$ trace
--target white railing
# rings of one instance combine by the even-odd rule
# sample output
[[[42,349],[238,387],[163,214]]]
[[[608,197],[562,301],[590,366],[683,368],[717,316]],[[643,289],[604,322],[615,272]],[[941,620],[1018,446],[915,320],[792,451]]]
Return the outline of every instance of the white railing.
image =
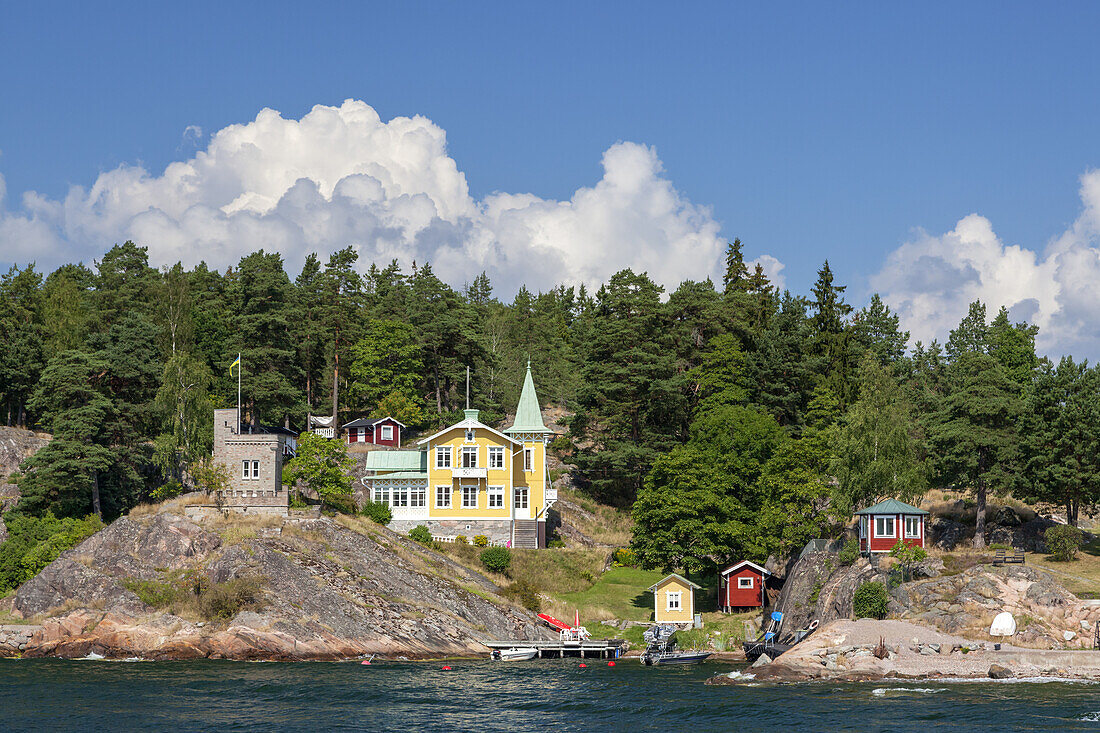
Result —
[[[452,469],[452,478],[487,478],[487,468],[481,467],[457,467]]]

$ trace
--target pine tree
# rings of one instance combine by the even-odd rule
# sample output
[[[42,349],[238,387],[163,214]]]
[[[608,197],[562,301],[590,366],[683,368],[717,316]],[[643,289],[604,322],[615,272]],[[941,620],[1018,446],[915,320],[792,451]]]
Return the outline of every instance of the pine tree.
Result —
[[[1048,361],[1043,364],[1028,390],[1021,424],[1023,473],[1026,493],[1033,500],[1050,502],[1064,506],[1068,523],[1077,527],[1081,509],[1095,506],[1100,499],[1100,371],[1095,367],[1089,369],[1086,363],[1077,364],[1069,357],[1063,357],[1056,369]]]
[[[292,290],[280,255],[261,250],[243,258],[237,271],[232,274],[228,294],[232,310],[232,333],[229,340],[230,348],[214,372],[226,374],[237,353],[241,353],[243,397],[251,424],[258,424],[261,418],[282,421],[300,409],[302,396],[296,385],[301,382],[301,371],[298,365],[290,328],[293,312],[290,296]]]
[[[676,372],[676,358],[667,345],[668,324],[665,310],[660,301],[661,288],[646,275],[626,270],[616,273],[598,293],[592,331],[583,344],[583,381],[578,397],[578,409],[570,428],[575,436],[591,436],[595,445],[578,451],[574,458],[583,482],[595,498],[622,506],[633,502],[657,456],[675,446],[675,437],[670,429],[687,408]]]
[[[899,316],[883,303],[879,295],[874,293],[869,305],[854,315],[852,324],[858,341],[863,349],[870,351],[883,366],[898,362],[904,355],[910,332],[901,330]]]
[[[1001,491],[1010,489],[1014,485],[1019,449],[1019,438],[1016,427],[1021,408],[1019,392],[1000,364],[986,353],[955,350],[958,355],[947,370],[948,389],[937,411],[929,421],[928,431],[933,453],[934,475],[944,484],[975,492],[977,510],[975,544],[979,548],[984,546],[987,495],[990,490]]]

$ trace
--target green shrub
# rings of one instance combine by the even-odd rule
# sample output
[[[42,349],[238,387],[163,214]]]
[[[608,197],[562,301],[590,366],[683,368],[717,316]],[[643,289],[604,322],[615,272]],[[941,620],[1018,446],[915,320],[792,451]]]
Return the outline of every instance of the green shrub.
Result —
[[[465,535],[456,535],[454,539],[455,544],[465,545],[469,544],[468,539]]]
[[[504,595],[517,601],[525,608],[533,612],[538,613],[541,609],[541,600],[537,588],[529,582],[525,580],[518,580],[509,585],[504,591]]]
[[[637,564],[637,557],[634,550],[630,548],[619,548],[614,551],[612,558],[612,565],[618,567],[635,567]]]
[[[41,517],[34,517],[14,512],[9,512],[3,516],[9,533],[8,539],[0,546],[0,594],[17,587],[35,576],[63,552],[77,545],[103,527],[102,523],[94,514],[82,519],[69,518],[59,519],[48,513]]]
[[[564,548],[565,544],[563,540],[559,538],[554,538],[547,541],[547,548]]]
[[[306,509],[309,505],[301,495],[296,491],[291,491],[289,498],[289,507],[292,509]]]
[[[155,608],[165,608],[178,600],[184,594],[184,590],[179,583],[150,581],[127,578],[120,581],[120,585],[133,593],[144,603]]]
[[[424,545],[430,545],[432,542],[432,536],[426,525],[418,525],[408,532],[408,536],[413,540]]]
[[[1045,539],[1047,549],[1055,561],[1070,561],[1075,559],[1076,555],[1082,544],[1082,534],[1078,528],[1067,525],[1059,525],[1046,530]]]
[[[473,539],[473,544],[478,547],[489,547],[489,540],[487,536],[483,535],[476,535]]]
[[[334,495],[327,496],[324,500],[324,506],[337,512],[343,514],[353,515],[359,513],[357,501],[354,495]]]
[[[161,502],[178,497],[183,493],[184,487],[173,478],[150,493],[150,498],[156,502]]]
[[[228,620],[245,610],[257,610],[261,607],[260,603],[262,595],[262,581],[255,577],[241,577],[221,583],[215,583],[202,590],[199,599],[199,611],[202,616],[210,620]]]
[[[572,450],[573,446],[571,441],[567,436],[561,435],[553,439],[550,445],[551,449],[557,453],[563,453]]]
[[[859,541],[855,538],[850,538],[844,545],[838,553],[838,559],[841,565],[848,566],[852,565],[860,556]]]
[[[378,524],[383,525],[388,525],[392,519],[392,511],[387,503],[378,501],[367,501],[362,510],[362,514]]]
[[[482,564],[491,572],[505,573],[510,566],[512,558],[510,550],[503,547],[489,547],[482,551],[479,557]]]
[[[881,619],[885,617],[888,605],[888,597],[885,585],[878,581],[869,581],[862,584],[858,587],[854,595],[853,606],[854,615],[858,618],[870,618]]]

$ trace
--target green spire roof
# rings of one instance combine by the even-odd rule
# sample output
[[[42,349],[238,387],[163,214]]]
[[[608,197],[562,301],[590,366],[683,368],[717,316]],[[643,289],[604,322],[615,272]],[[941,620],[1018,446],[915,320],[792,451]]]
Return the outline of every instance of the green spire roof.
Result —
[[[528,361],[526,375],[517,408],[515,419],[512,426],[506,429],[504,433],[550,433],[543,423],[541,412],[531,372],[530,360]]]

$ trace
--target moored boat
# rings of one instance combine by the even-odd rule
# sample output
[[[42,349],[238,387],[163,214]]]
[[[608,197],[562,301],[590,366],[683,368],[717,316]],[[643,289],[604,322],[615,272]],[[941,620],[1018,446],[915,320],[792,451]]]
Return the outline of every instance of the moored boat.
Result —
[[[679,649],[675,637],[677,630],[676,626],[658,625],[647,630],[645,637],[647,644],[646,650],[641,654],[640,661],[648,666],[683,665],[696,664],[701,663],[711,656],[711,652],[696,649],[688,650]]]
[[[512,647],[512,648],[500,650],[493,650],[490,655],[492,660],[499,661],[524,661],[532,659],[537,655],[537,649],[533,648],[519,647]]]

